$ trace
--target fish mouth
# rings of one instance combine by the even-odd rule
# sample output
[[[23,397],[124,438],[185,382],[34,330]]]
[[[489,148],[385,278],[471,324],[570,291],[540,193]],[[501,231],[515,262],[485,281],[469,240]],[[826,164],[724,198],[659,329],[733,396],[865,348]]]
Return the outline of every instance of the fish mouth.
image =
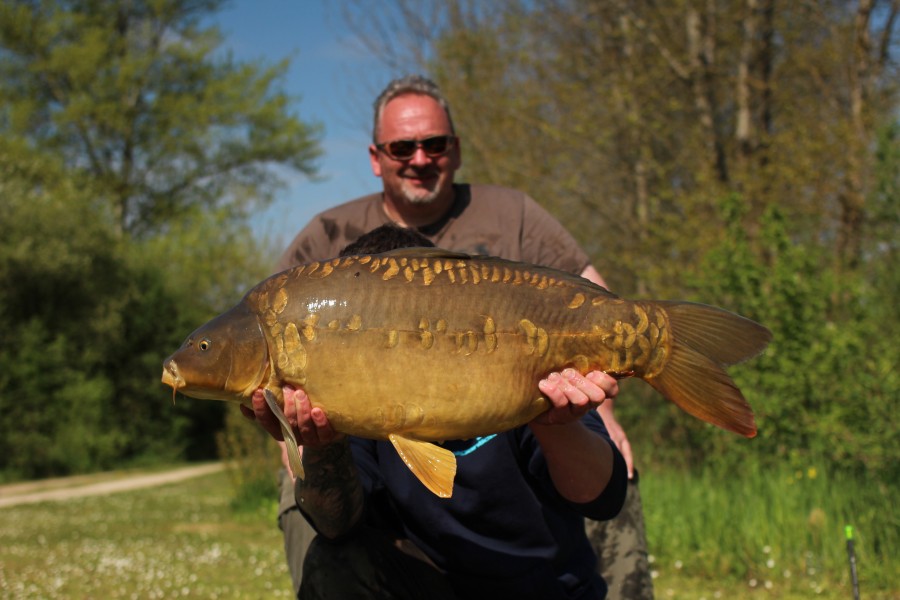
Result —
[[[174,361],[167,361],[164,365],[161,381],[165,384],[171,386],[173,389],[173,393],[182,388],[187,384],[180,374],[177,365]]]

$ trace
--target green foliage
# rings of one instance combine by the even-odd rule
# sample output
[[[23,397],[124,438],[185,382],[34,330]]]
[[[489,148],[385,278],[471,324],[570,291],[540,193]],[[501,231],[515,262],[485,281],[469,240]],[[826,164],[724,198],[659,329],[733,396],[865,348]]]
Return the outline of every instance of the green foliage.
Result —
[[[787,597],[789,592],[838,589],[850,594],[844,526],[851,523],[857,533],[855,542],[865,596],[889,597],[896,592],[893,559],[900,547],[900,530],[891,510],[892,499],[898,492],[896,481],[879,483],[862,474],[830,474],[824,463],[809,463],[796,469],[786,465],[764,466],[759,462],[747,459],[729,472],[707,467],[694,470],[644,470],[641,481],[649,550],[654,557],[653,569],[676,579],[693,578],[715,582],[732,591],[742,587],[771,588],[776,597]]]
[[[5,343],[0,351],[0,367],[3,371],[3,394],[0,398],[0,407],[5,415],[0,436],[3,455],[2,467],[14,477],[32,477],[87,470],[100,465],[108,465],[118,454],[123,442],[122,437],[104,427],[102,408],[110,402],[110,382],[102,376],[90,376],[71,364],[70,357],[81,354],[77,342],[72,342],[61,334],[53,334],[45,330],[40,321],[33,320],[21,326],[7,330],[16,345]]]
[[[759,437],[729,451],[730,436],[679,418],[672,427],[681,429],[698,460],[731,463],[751,459],[765,465],[780,461],[794,467],[823,462],[840,471],[869,472],[889,479],[897,475],[895,458],[900,452],[895,433],[900,425],[893,414],[892,401],[900,392],[891,364],[897,365],[898,354],[889,334],[891,323],[883,331],[876,316],[887,311],[892,299],[869,290],[859,278],[838,280],[824,267],[828,257],[816,249],[794,244],[780,207],[772,206],[761,217],[758,240],[752,241],[744,225],[747,205],[735,194],[722,203],[724,230],[719,246],[711,250],[688,278],[697,299],[728,308],[763,323],[773,331],[774,340],[764,354],[747,365],[733,369],[734,377],[758,415]]]
[[[255,241],[247,222],[251,209],[265,203],[278,183],[274,168],[279,165],[310,175],[319,151],[314,128],[290,114],[290,99],[280,90],[280,77],[287,65],[240,64],[218,54],[219,34],[197,24],[222,2],[173,0],[130,2],[62,0],[0,4],[0,287],[0,411],[0,479],[56,475],[181,458],[209,458],[216,455],[215,435],[224,425],[225,405],[184,399],[173,406],[159,380],[162,362],[193,329],[239,300],[243,293],[266,274],[273,250]]]
[[[213,457],[216,453],[214,435],[223,425],[224,405],[183,399],[173,406],[159,381],[162,359],[177,348],[188,332],[238,300],[247,287],[262,277],[267,261],[244,225],[211,213],[201,213],[190,224],[167,238],[127,245],[117,242],[111,227],[80,199],[38,195],[32,197],[11,195],[1,233],[8,244],[0,245],[0,318],[7,333],[0,341],[0,407],[8,417],[2,424],[0,470],[8,470],[20,477],[46,476],[104,468],[126,461]],[[204,244],[182,245],[185,237],[204,240]]]
[[[232,493],[232,506],[237,512],[252,512],[277,513],[278,499],[278,482],[275,475],[280,465],[279,447],[268,434],[255,424],[248,422],[234,406],[226,414],[225,427],[217,436],[217,443],[219,454],[225,462]],[[273,518],[277,518],[277,514],[272,514]]]
[[[221,39],[216,28],[201,28],[200,20],[223,4],[221,0],[98,1],[60,0],[40,2],[9,2],[0,6],[0,115],[0,130],[61,156],[70,171],[93,179],[97,193],[114,213],[118,230],[142,235],[158,232],[191,207],[232,206],[242,210],[266,203],[279,182],[270,165],[277,163],[311,176],[315,172],[312,163],[318,155],[317,130],[290,113],[292,100],[278,87],[288,62],[271,65],[238,63],[218,52]]]
[[[0,339],[0,408],[6,416],[0,426],[4,468],[23,476],[45,475],[109,464],[125,443],[118,431],[108,428],[103,408],[110,404],[114,385],[101,366],[110,339],[117,326],[116,296],[108,291],[117,289],[125,277],[124,267],[115,255],[115,244],[99,212],[64,189],[54,189],[54,196],[24,191],[27,186],[15,177],[29,168],[24,160],[18,165],[8,160],[3,162],[10,177],[4,185],[4,217],[0,223],[0,299],[0,320],[4,334]],[[52,162],[35,158],[33,164],[52,168]]]

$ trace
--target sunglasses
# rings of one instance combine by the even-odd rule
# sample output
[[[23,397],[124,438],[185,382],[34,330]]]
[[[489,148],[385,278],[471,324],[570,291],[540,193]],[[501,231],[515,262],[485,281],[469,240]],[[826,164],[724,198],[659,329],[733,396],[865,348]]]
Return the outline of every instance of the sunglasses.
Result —
[[[428,138],[421,140],[398,140],[377,144],[376,148],[384,153],[392,159],[402,161],[411,159],[417,150],[420,146],[428,157],[435,158],[442,156],[452,149],[456,143],[457,137],[450,135],[443,135]]]

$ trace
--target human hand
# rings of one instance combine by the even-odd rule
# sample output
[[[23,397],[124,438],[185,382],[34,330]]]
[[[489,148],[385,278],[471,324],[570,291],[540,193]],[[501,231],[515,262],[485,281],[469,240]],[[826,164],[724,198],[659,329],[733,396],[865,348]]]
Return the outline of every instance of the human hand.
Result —
[[[344,436],[334,430],[323,410],[312,406],[306,392],[286,385],[283,390],[285,416],[296,438],[298,445],[308,447],[321,447],[340,439]],[[252,397],[252,410],[242,405],[241,410],[246,417],[256,421],[275,439],[280,441],[284,439],[280,424],[266,402],[263,389],[254,390]]]
[[[283,439],[283,435],[276,419],[263,398],[264,410],[258,419],[254,412],[254,408],[241,404],[240,409],[243,416],[249,420],[257,422],[276,440],[280,448],[280,456],[282,464],[287,470],[293,480],[295,476],[291,467],[286,445]],[[272,426],[274,422],[274,429]]]
[[[618,393],[618,383],[614,378],[600,371],[595,371],[584,376],[570,368],[558,373],[552,373],[539,382],[539,389],[550,401],[552,406],[549,410],[536,418],[533,422],[544,425],[554,425],[570,423],[579,419],[589,411],[598,407],[607,399],[615,397]]]
[[[276,440],[283,444],[284,439],[279,422],[268,406],[265,400],[262,388],[255,390],[251,398],[251,406],[240,404],[240,409],[243,416],[249,420],[257,422],[260,426]]]

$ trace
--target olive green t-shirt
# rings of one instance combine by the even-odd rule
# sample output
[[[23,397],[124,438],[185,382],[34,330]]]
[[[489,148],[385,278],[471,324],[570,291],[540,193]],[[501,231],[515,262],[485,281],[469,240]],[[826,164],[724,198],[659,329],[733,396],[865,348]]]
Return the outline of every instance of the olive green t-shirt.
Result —
[[[477,255],[488,255],[547,266],[578,275],[589,265],[589,258],[566,229],[534,200],[520,191],[494,185],[454,184],[454,205],[442,219],[417,230],[440,248]],[[376,193],[359,198],[320,213],[296,236],[279,260],[278,269],[283,270],[299,264],[336,257],[344,247],[363,234],[392,221],[384,211],[381,193]]]

